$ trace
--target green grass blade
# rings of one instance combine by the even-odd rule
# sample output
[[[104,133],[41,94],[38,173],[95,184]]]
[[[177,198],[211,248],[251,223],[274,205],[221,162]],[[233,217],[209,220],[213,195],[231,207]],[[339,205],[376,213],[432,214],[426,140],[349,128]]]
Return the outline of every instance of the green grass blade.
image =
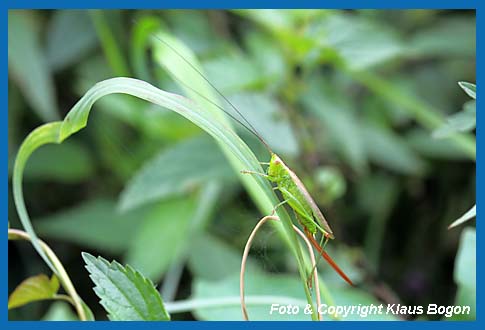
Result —
[[[32,152],[41,146],[50,143],[60,143],[86,126],[91,108],[96,101],[105,95],[114,94],[126,94],[134,96],[173,111],[183,116],[210,134],[223,148],[224,152],[230,155],[232,165],[238,170],[244,169],[255,171],[263,171],[257,159],[247,145],[235,134],[231,128],[209,111],[200,107],[192,101],[184,97],[161,90],[146,82],[130,78],[113,78],[98,83],[88,91],[69,112],[63,122],[55,122],[43,125],[34,130],[21,145],[14,165],[13,182],[14,199],[21,222],[25,229],[31,236],[34,247],[54,272],[58,273],[55,268],[40,247],[38,239],[33,228],[24,202],[22,190],[22,178],[25,165]],[[295,253],[302,282],[306,282],[306,275],[304,258],[292,226],[292,221],[284,208],[279,208],[277,212],[289,241],[291,249]],[[259,203],[268,211],[279,202],[266,179],[247,176],[243,178],[257,194]],[[307,301],[313,306],[310,292],[308,287],[304,285]],[[311,315],[316,319],[316,313]]]

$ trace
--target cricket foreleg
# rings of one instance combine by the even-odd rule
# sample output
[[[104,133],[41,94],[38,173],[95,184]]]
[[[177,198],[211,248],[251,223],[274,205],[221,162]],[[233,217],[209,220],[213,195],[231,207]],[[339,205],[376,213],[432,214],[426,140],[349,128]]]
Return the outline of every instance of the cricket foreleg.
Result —
[[[246,170],[241,170],[240,173],[245,174],[259,175],[266,178],[266,179],[270,180],[269,176],[267,174],[254,171]]]

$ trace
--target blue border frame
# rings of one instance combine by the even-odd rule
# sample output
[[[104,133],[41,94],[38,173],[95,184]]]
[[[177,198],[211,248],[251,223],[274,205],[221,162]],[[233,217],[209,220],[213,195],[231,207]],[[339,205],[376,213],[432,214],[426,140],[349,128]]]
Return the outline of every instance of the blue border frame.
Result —
[[[343,8],[422,9],[476,9],[477,25],[477,60],[481,54],[483,18],[480,1],[452,0],[395,0],[391,3],[380,0],[369,0],[365,2],[357,0],[340,1],[336,0],[327,1],[307,0],[292,1],[282,0],[268,0],[264,1],[250,0],[243,1],[239,0],[226,1],[220,0],[191,1],[169,0],[132,1],[124,0],[102,3],[90,0],[78,1],[65,1],[55,0],[39,2],[32,0],[20,0],[16,1],[1,1],[2,28],[1,41],[5,48],[8,43],[8,9],[25,8],[41,9],[72,8],[84,9],[91,8],[119,8],[128,9],[151,8],[293,8]],[[291,328],[307,329],[325,326],[342,329],[358,326],[371,327],[377,329],[386,329],[391,325],[387,322],[351,322],[334,322],[325,324],[313,322],[254,322],[249,323],[224,321],[218,322],[189,321],[167,322],[60,322],[8,321],[7,303],[8,289],[6,284],[2,288],[3,306],[0,310],[0,324],[6,328],[18,329],[43,328],[69,329],[92,328],[140,329],[149,328],[172,328],[176,329],[185,328],[209,329],[218,328],[224,329],[229,327],[240,329],[250,326],[256,328],[276,328],[280,329]],[[418,327],[447,329],[454,328],[477,328],[483,326],[481,292],[482,286],[477,282],[477,321],[471,322],[435,322],[429,321],[407,322],[393,322],[392,327],[399,329],[405,329]],[[4,110],[1,115],[2,119],[1,123],[3,131],[2,154],[4,158],[2,163],[3,173],[8,174],[8,113]],[[4,75],[2,93],[3,109],[8,109],[8,52],[2,51],[2,71]],[[8,220],[8,175],[6,175],[1,190],[3,219],[5,227]],[[477,162],[482,158],[480,147],[483,133],[478,127],[481,120],[480,101],[477,100]],[[482,175],[477,167],[477,195],[477,204],[481,204],[483,194]],[[483,264],[480,260],[482,243],[479,239],[477,247],[477,279],[483,274],[482,270]],[[4,236],[4,246],[0,254],[2,265],[8,265],[7,239],[5,231]],[[481,72],[482,66],[477,62],[477,85]],[[2,275],[4,284],[8,279],[8,274],[5,270]],[[480,219],[477,223],[477,232],[481,231]]]

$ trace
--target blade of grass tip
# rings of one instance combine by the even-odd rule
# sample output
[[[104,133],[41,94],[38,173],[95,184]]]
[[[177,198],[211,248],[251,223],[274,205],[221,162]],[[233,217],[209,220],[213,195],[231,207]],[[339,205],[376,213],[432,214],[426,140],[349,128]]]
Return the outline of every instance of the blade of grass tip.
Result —
[[[19,151],[14,167],[14,175],[13,182],[15,203],[23,226],[32,237],[34,246],[50,267],[55,269],[39,247],[38,240],[25,207],[22,192],[22,177],[25,164],[31,154],[40,146],[50,143],[60,143],[71,135],[85,127],[93,104],[101,97],[111,94],[128,94],[171,110],[183,116],[204,130],[225,148],[237,164],[238,168],[256,171],[260,166],[259,162],[246,144],[226,125],[192,101],[179,95],[163,91],[146,82],[131,78],[113,78],[98,83],[89,90],[85,94],[68,113],[63,122],[56,122],[44,125],[34,130],[23,143]],[[284,208],[279,208],[277,212],[290,242],[290,248],[297,258],[298,266],[308,303],[313,307],[313,303],[309,289],[306,285],[305,261],[292,226],[292,221]],[[257,177],[251,179],[255,181],[254,187],[259,190],[259,196],[266,201],[266,208],[270,208],[278,202],[277,198],[267,180]],[[315,309],[313,309],[312,318],[317,319]]]

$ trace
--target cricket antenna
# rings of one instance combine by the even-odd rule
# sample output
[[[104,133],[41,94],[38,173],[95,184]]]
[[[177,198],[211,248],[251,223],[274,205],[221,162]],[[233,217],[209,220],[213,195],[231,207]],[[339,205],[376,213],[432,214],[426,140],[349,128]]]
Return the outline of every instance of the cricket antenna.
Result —
[[[203,98],[210,103],[215,106],[247,130],[257,137],[260,142],[265,146],[268,151],[272,154],[273,152],[271,148],[254,127],[242,114],[237,108],[216,86],[196,67],[180,53],[177,49],[172,46],[166,41],[152,33],[151,32],[151,36],[161,42],[184,61],[184,62],[188,64],[190,68],[194,70],[221,98],[238,114],[242,121],[234,116],[221,106],[217,104],[217,103],[183,82],[178,78],[174,76],[174,79],[195,93]]]

